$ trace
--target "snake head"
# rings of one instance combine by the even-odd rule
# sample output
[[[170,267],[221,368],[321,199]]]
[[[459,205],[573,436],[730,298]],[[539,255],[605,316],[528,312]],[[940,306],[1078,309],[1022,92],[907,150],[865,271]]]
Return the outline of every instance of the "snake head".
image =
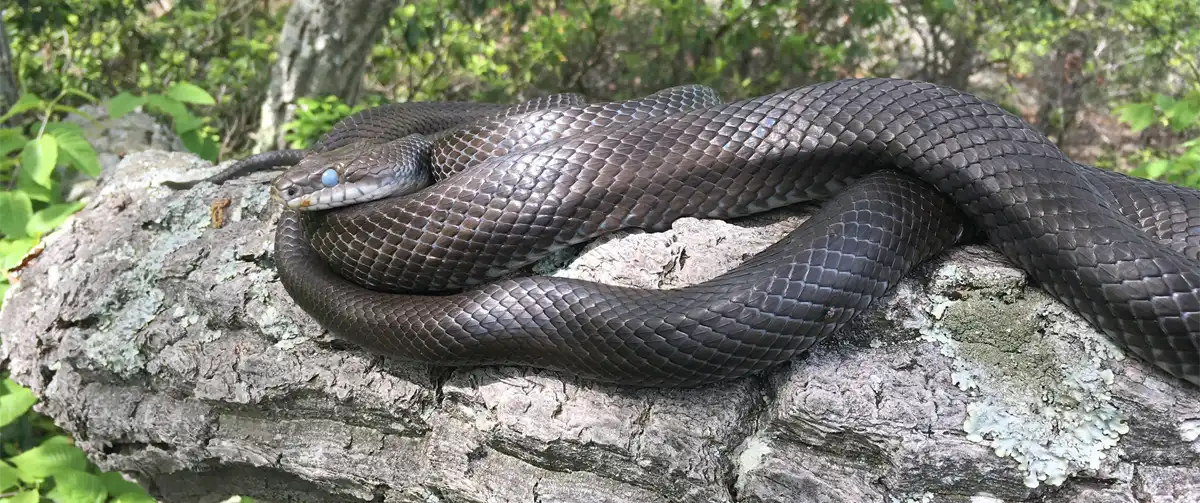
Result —
[[[353,205],[414,192],[431,184],[430,156],[431,144],[423,135],[411,135],[400,139],[380,144],[351,144],[329,151],[310,155],[281,175],[272,184],[272,195],[283,201],[291,209],[305,211],[323,210]]]

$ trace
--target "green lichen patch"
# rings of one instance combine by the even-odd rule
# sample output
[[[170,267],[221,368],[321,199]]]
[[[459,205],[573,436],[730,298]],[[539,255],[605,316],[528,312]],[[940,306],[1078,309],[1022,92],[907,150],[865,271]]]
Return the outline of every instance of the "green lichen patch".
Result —
[[[1008,302],[985,297],[979,297],[974,300],[954,302],[947,306],[941,319],[940,326],[954,334],[958,347],[959,356],[970,360],[976,364],[993,370],[995,374],[1008,375],[1024,380],[1032,379],[1056,381],[1061,378],[1058,362],[1051,345],[1039,329],[1035,314],[1039,305],[1045,299],[1022,299],[1016,302]]]
[[[1013,281],[1012,274],[991,275],[984,266],[968,274],[968,266],[942,267],[934,276],[926,302],[913,307],[914,322],[925,339],[938,344],[942,353],[952,359],[954,384],[974,397],[967,407],[963,428],[970,440],[990,447],[996,455],[1016,460],[1026,486],[1058,485],[1077,472],[1099,469],[1118,444],[1121,435],[1128,431],[1124,415],[1112,402],[1110,389],[1114,376],[1107,363],[1121,356],[1114,346],[1081,319],[1040,290]]]
[[[165,294],[157,288],[148,288],[120,305],[116,309],[105,308],[106,316],[95,332],[85,341],[84,354],[91,360],[97,362],[104,368],[118,375],[129,377],[141,371],[147,360],[141,349],[141,343],[145,340],[137,336],[155,318],[162,307]]]
[[[132,231],[129,240],[116,247],[91,258],[89,262],[126,263],[128,267],[117,275],[91,302],[89,310],[99,322],[83,343],[85,355],[99,367],[122,377],[129,378],[141,371],[148,361],[142,347],[149,338],[144,332],[157,317],[167,309],[165,302],[167,295],[159,286],[164,277],[163,266],[174,253],[197,242],[210,224],[206,200],[212,194],[197,190],[184,197],[144,202],[145,206],[158,205],[153,217],[143,222],[143,226],[170,228],[173,232]],[[173,319],[187,316],[176,309],[166,314]]]

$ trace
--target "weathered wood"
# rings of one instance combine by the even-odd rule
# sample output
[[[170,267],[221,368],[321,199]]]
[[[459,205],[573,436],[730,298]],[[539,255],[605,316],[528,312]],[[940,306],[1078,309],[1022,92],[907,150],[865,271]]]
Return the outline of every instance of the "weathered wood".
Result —
[[[214,169],[190,154],[150,151],[129,156],[103,176],[88,207],[46,238],[43,251],[18,273],[0,315],[0,365],[39,396],[37,408],[65,428],[102,468],[134,474],[164,502],[219,501],[235,493],[268,501],[709,502],[762,501],[1027,501],[1050,502],[1186,501],[1200,492],[1200,392],[1119,351],[989,248],[961,247],[923,266],[852,325],[810,354],[763,376],[689,390],[647,390],[602,386],[557,373],[517,368],[441,369],[384,358],[331,339],[293,303],[275,277],[272,246],[276,208],[262,183],[270,174],[174,193],[156,184],[195,169]],[[627,233],[600,240],[565,267],[541,272],[640,287],[667,288],[704,281],[765,247],[803,219],[804,209],[787,209],[736,223],[683,219],[662,233]]]

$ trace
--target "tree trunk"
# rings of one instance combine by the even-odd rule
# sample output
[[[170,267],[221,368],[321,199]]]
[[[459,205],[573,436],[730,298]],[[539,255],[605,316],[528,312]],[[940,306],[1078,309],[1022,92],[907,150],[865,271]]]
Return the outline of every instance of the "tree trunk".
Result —
[[[1045,98],[1038,110],[1037,125],[1045,135],[1056,143],[1063,152],[1073,156],[1078,145],[1072,135],[1078,125],[1078,115],[1084,107],[1083,100],[1089,80],[1084,74],[1087,55],[1091,54],[1093,45],[1088,34],[1081,32],[1074,32],[1060,38],[1055,45],[1055,50],[1043,63],[1040,71],[1045,88]]]
[[[283,144],[282,126],[293,118],[296,98],[333,95],[350,104],[358,98],[363,71],[373,43],[399,0],[349,0],[338,2],[319,0],[297,0],[290,9],[278,47],[278,59],[272,71],[270,87],[262,107],[260,125],[255,137],[256,152],[281,148]]]
[[[12,67],[12,59],[6,33],[6,29],[0,28],[0,113],[7,111],[9,107],[15,103],[19,96],[19,90]],[[0,19],[3,19],[3,9],[0,9]]]

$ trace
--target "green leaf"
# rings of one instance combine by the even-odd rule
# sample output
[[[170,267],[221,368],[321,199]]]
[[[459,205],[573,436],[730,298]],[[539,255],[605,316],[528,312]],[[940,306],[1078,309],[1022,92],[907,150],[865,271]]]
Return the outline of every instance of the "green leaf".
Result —
[[[19,191],[0,191],[0,233],[11,238],[18,238],[26,236],[25,229],[32,215],[32,202],[26,193]]]
[[[175,131],[177,134],[181,134],[195,130],[204,125],[204,121],[201,119],[189,113],[184,116],[176,118],[175,127]]]
[[[71,444],[69,438],[63,435],[47,438],[41,445],[10,458],[9,461],[22,473],[31,477],[44,478],[70,470],[84,470],[87,466],[87,461],[82,451],[77,447]]]
[[[9,284],[6,278],[0,277],[0,306],[2,306],[4,297],[6,292],[9,287]]]
[[[25,490],[5,500],[0,500],[6,503],[38,503],[40,499],[40,496],[37,490],[29,489],[30,490]]]
[[[1198,116],[1200,116],[1200,96],[1189,96],[1188,98],[1182,99],[1175,102],[1172,107],[1166,110],[1165,114],[1169,122],[1171,129],[1175,132],[1182,132],[1195,124]]]
[[[96,123],[97,122],[95,118],[89,114],[77,108],[65,105],[55,105],[53,108],[54,111],[59,112],[74,114],[90,121],[91,122]]]
[[[157,501],[144,492],[140,493],[130,493],[126,493],[115,497],[112,501],[112,503],[155,503]]]
[[[68,88],[63,90],[64,94],[74,95],[83,98],[88,101],[92,103],[99,101],[96,97],[84,91],[78,89],[72,88]]]
[[[404,34],[406,48],[410,51],[415,51],[419,50],[421,42],[425,38],[425,34],[417,18],[410,18],[407,24]]]
[[[6,394],[0,396],[0,427],[10,424],[28,411],[36,401],[36,398],[30,390],[20,386],[13,382],[12,386],[8,386],[9,390]],[[6,384],[10,379],[5,378]],[[4,489],[0,487],[0,492]]]
[[[10,153],[20,149],[29,141],[19,128],[5,128],[0,130],[0,157],[6,156]]]
[[[114,119],[121,117],[132,111],[146,102],[146,97],[142,96],[135,96],[125,90],[116,96],[110,99],[107,106],[109,116]]]
[[[24,170],[18,170],[17,191],[25,193],[31,200],[49,203],[57,201],[58,187],[59,185],[57,181],[52,180],[49,187],[45,186],[34,180],[29,172]]]
[[[146,97],[146,104],[155,109],[170,116],[172,119],[177,121],[184,117],[190,115],[183,103],[169,97],[161,95],[150,95]]]
[[[1155,121],[1155,109],[1153,103],[1131,103],[1117,108],[1118,119],[1127,123],[1134,132],[1139,132],[1150,126]]]
[[[26,228],[28,235],[35,235],[47,232],[55,228],[85,205],[80,202],[53,204],[34,213],[28,222]]]
[[[5,394],[15,392],[20,388],[24,388],[20,384],[14,381],[10,378],[7,378],[0,380],[0,394]],[[0,244],[4,243],[0,240]]]
[[[1171,162],[1163,159],[1156,159],[1141,166],[1141,170],[1144,174],[1144,177],[1150,179],[1157,179],[1167,172],[1171,166]]]
[[[1174,97],[1168,95],[1156,94],[1153,101],[1156,106],[1161,110],[1167,110],[1174,106],[1175,102],[1176,101]]]
[[[57,503],[103,503],[109,497],[104,483],[95,475],[79,470],[64,470],[54,474],[55,486],[46,496]]]
[[[52,133],[56,136],[59,136],[65,134],[77,134],[82,136],[84,133],[83,128],[78,124],[70,122],[48,122],[45,127],[45,131]]]
[[[0,273],[7,271],[20,264],[26,255],[39,241],[33,238],[26,238],[24,239],[6,239],[0,240]],[[1,273],[0,277],[4,277]]]
[[[110,495],[116,497],[118,501],[137,502],[146,502],[153,503],[153,499],[149,497],[144,488],[137,484],[126,479],[118,472],[105,472],[98,475]],[[121,496],[127,497],[122,500]]]
[[[199,130],[194,130],[183,134],[179,135],[180,140],[189,151],[211,162],[217,162],[219,155],[219,144],[209,136],[202,135]]]
[[[18,471],[6,462],[0,459],[0,493],[8,492],[11,488],[19,486],[20,481]],[[2,291],[0,291],[0,297],[2,297]]]
[[[165,95],[184,103],[190,103],[200,105],[215,105],[215,100],[211,95],[201,88],[193,84],[186,82],[178,82],[171,85],[167,90]]]
[[[44,133],[41,137],[27,143],[22,153],[21,171],[27,174],[31,180],[45,187],[50,187],[52,174],[57,163],[58,147],[57,139],[52,134]]]
[[[0,123],[6,121],[11,117],[17,114],[44,106],[44,101],[39,97],[33,94],[27,93],[19,97],[17,101],[0,117]]]
[[[59,151],[69,162],[72,167],[89,176],[94,177],[99,176],[101,169],[97,154],[90,144],[80,133],[63,130],[56,133]]]

